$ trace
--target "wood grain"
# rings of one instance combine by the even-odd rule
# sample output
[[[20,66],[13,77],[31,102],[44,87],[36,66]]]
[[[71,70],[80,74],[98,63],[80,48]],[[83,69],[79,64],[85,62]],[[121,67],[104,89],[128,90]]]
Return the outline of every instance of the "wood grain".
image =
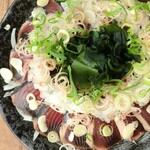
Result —
[[[23,144],[16,138],[7,126],[3,119],[1,115],[0,116],[0,150],[27,150]],[[14,0],[0,0],[0,22],[1,20],[5,14],[7,10],[11,4]]]

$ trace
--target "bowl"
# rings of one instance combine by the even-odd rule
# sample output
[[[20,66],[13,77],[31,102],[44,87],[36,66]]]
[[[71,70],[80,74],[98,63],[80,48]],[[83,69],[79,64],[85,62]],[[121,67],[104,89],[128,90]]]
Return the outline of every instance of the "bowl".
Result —
[[[10,129],[15,134],[17,138],[19,138],[26,147],[30,150],[58,150],[60,146],[56,144],[52,144],[48,142],[47,138],[43,137],[39,135],[37,139],[33,142],[33,137],[34,131],[33,126],[31,122],[23,121],[23,117],[19,115],[15,107],[12,103],[10,97],[6,98],[3,98],[4,93],[3,88],[4,83],[1,77],[0,78],[0,112]],[[16,28],[18,33],[18,31],[24,21],[28,18],[29,18],[31,12],[34,6],[36,6],[36,2],[32,0],[15,0],[4,17],[0,25],[0,68],[4,67],[8,68],[9,66],[9,57],[11,49],[11,43],[10,39],[13,28]],[[131,149],[138,150],[149,150],[150,144],[150,133],[145,133],[137,142],[136,140],[136,144],[132,142],[122,141],[111,148],[111,150],[133,150]],[[8,23],[10,26],[10,30],[5,30],[4,28]]]

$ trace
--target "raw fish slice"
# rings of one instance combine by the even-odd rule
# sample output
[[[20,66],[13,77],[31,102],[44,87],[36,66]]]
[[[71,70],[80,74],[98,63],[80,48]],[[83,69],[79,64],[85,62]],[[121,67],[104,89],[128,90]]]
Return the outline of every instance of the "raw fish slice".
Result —
[[[86,142],[86,135],[80,136],[82,137],[78,137],[74,135],[73,136],[72,138],[71,136],[72,132],[71,128],[70,130],[67,123],[66,123],[62,125],[60,129],[60,133],[59,131],[61,142],[65,144],[65,143],[69,143],[73,145],[78,149],[82,150],[83,149],[89,149],[89,147],[87,143]]]
[[[150,104],[150,101],[148,104],[141,108],[141,113],[136,115],[135,116],[143,126],[146,131],[150,132],[150,114],[147,110],[147,108]]]
[[[97,150],[103,150],[107,149],[113,145],[119,142],[121,139],[120,133],[115,122],[113,121],[112,121],[109,123],[104,122],[97,118],[94,118],[93,127],[94,127],[93,130],[93,147]],[[112,127],[113,131],[112,135],[107,137],[104,136],[100,134],[99,129],[101,126],[105,126],[103,125],[108,125]]]
[[[63,10],[60,5],[56,2],[54,1],[56,0],[49,0],[49,1],[48,5],[44,7],[46,11],[47,15],[49,13],[55,13],[57,11],[63,11]]]
[[[34,88],[33,84],[31,83],[27,83],[26,85],[17,92],[11,96],[13,104],[19,109],[25,112],[26,113],[30,114],[32,117],[34,113],[33,111],[29,109],[29,105],[26,99],[27,94],[31,93],[34,94],[34,95],[36,99],[36,100],[41,101],[40,95],[40,91]]]
[[[18,35],[18,39],[17,37],[18,40],[22,38],[25,39],[23,38],[27,38],[29,32],[30,33],[34,28],[34,27],[31,23],[30,21],[26,21],[25,24],[24,22],[20,29]]]

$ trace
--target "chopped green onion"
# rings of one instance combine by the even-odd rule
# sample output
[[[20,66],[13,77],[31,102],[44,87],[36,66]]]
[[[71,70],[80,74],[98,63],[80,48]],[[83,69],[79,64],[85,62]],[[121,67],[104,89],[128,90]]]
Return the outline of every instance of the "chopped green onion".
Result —
[[[75,136],[80,137],[86,134],[87,133],[87,129],[85,125],[79,124],[75,126],[73,130]]]
[[[121,12],[122,8],[119,8],[113,11],[107,12],[105,15],[108,17],[116,15]]]
[[[49,2],[49,0],[37,0],[37,5],[41,7],[42,7],[46,6]]]
[[[78,93],[77,93],[77,90],[76,87],[75,88],[74,81],[73,81],[73,77],[72,77],[72,70],[71,70],[71,66],[68,66],[67,70],[68,69],[68,73],[69,73],[69,80],[70,80],[70,83],[72,87],[72,94],[68,94],[68,97],[73,97],[74,101],[77,101],[78,98]],[[73,94],[73,95],[72,94]],[[76,102],[75,102],[76,103]]]
[[[57,19],[55,18],[51,18],[47,21],[50,23],[56,23],[57,21]]]
[[[59,141],[59,136],[57,132],[55,131],[50,131],[47,136],[48,140],[52,143],[55,143]]]
[[[113,0],[111,1],[119,5],[120,7],[121,5],[121,7],[124,11],[126,15],[125,19],[124,19],[126,23],[126,18],[128,14],[126,8],[119,2],[115,0]]]
[[[121,90],[124,91],[125,91],[133,88],[139,85],[141,82],[138,82],[130,86],[123,89]]]
[[[141,106],[142,106],[148,103],[149,102],[150,94],[150,89],[149,85],[141,85],[140,87],[136,88],[135,92],[136,102]]]
[[[42,13],[41,13],[37,15],[35,19],[34,17],[32,23],[34,27],[38,28],[42,26],[46,21],[46,15]]]
[[[93,142],[93,136],[91,134],[87,133],[86,134],[86,139],[90,141],[91,142]]]
[[[51,50],[50,53],[51,55],[62,60],[66,60],[66,57],[60,53],[55,50]]]
[[[117,79],[113,79],[106,82],[107,83],[111,83],[116,82],[118,84],[115,86],[113,86],[113,90],[112,88],[111,92],[112,95],[115,94],[116,91],[119,90],[119,89],[123,83],[122,80]]]
[[[108,125],[104,125],[106,126],[103,126],[101,130],[103,131],[101,131],[103,135],[103,136],[108,137],[112,135],[113,133],[113,128]]]
[[[74,102],[76,105],[81,105],[86,99],[84,96],[79,99],[75,99]]]

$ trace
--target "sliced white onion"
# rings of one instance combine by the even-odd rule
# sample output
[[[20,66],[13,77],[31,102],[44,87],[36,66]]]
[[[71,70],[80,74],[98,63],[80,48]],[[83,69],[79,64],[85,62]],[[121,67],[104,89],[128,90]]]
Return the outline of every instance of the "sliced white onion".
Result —
[[[52,143],[55,143],[59,141],[60,139],[58,133],[55,131],[50,131],[47,136],[48,140]]]
[[[11,70],[7,68],[1,68],[0,70],[0,74],[6,83],[8,83],[12,80],[13,76],[13,74]]]
[[[7,31],[10,30],[11,27],[10,24],[8,24],[3,28]]]
[[[43,132],[46,132],[48,129],[46,122],[46,116],[44,114],[42,117],[41,115],[38,119],[38,125],[39,129]]]
[[[96,17],[95,13],[91,10],[85,10],[84,13],[85,17],[85,21],[89,23],[94,24],[96,19]]]
[[[83,125],[87,126],[91,123],[92,117],[92,116],[84,114],[82,116],[81,113],[78,117],[80,121]]]
[[[29,93],[26,95],[26,99],[29,104],[29,108],[34,111],[35,110],[38,108],[38,103],[33,93]]]
[[[13,28],[11,35],[11,45],[14,50],[17,42],[16,41],[16,28]]]
[[[74,139],[74,132],[71,131],[68,137],[68,139],[71,143]]]
[[[22,65],[22,60],[18,58],[11,58],[10,60],[10,64],[16,69],[19,74],[23,76],[24,75]]]
[[[11,80],[8,84],[3,86],[4,91],[10,90],[16,87],[21,85],[22,84],[12,81]]]
[[[65,44],[69,42],[70,38],[70,37],[69,33],[65,30],[64,29],[60,29],[57,34],[57,38],[60,40],[61,39],[63,39],[63,43],[65,43]]]
[[[102,136],[107,137],[111,136],[113,133],[113,127],[109,125],[102,125],[101,127],[100,125],[99,132]]]
[[[73,130],[75,136],[80,137],[86,134],[87,133],[87,129],[85,125],[79,124],[75,126]]]
[[[37,131],[35,131],[33,137],[33,142],[36,140],[39,135],[39,132]]]
[[[44,9],[40,7],[38,7],[34,8],[34,9],[31,13],[31,14],[33,18],[37,17],[37,15],[41,13],[45,13]]]
[[[33,111],[37,109],[38,109],[38,102],[36,100],[33,100],[29,101],[29,106],[30,110],[34,110]]]
[[[123,111],[127,111],[131,106],[132,104],[132,100],[128,95],[124,94],[118,94],[114,100],[114,104],[117,110]]]
[[[77,22],[83,22],[85,18],[84,13],[81,11],[77,11],[76,13],[75,11],[75,16],[74,17]]]
[[[141,86],[135,90],[136,102],[137,103],[141,106],[147,105],[146,104],[149,102],[150,98],[150,92],[149,91],[150,87],[147,85],[143,85]]]
[[[133,66],[134,68],[134,72],[138,74],[143,75],[149,72],[150,70],[150,66],[149,68],[150,64],[150,61],[145,61],[141,62],[139,65],[139,63],[135,63]]]
[[[34,100],[35,98],[34,94],[33,93],[29,93],[26,95],[26,99],[28,103],[30,100]]]
[[[95,103],[95,108],[98,110],[106,110],[108,108],[109,104],[110,103],[108,98],[104,100],[102,99],[100,99],[99,102]]]
[[[41,7],[45,7],[49,2],[49,0],[37,0],[37,5]]]
[[[134,6],[135,6],[135,0],[123,0],[123,1],[126,5],[131,7]]]
[[[125,127],[123,131],[123,135],[122,133],[123,139],[124,139],[128,140],[132,137],[134,132],[138,126],[138,121],[135,121],[131,123],[126,126]]]
[[[150,72],[146,74],[145,74],[143,78],[145,84],[150,85]]]
[[[46,65],[50,71],[53,71],[56,67],[56,60],[55,60],[51,58],[46,60],[45,59]]]

